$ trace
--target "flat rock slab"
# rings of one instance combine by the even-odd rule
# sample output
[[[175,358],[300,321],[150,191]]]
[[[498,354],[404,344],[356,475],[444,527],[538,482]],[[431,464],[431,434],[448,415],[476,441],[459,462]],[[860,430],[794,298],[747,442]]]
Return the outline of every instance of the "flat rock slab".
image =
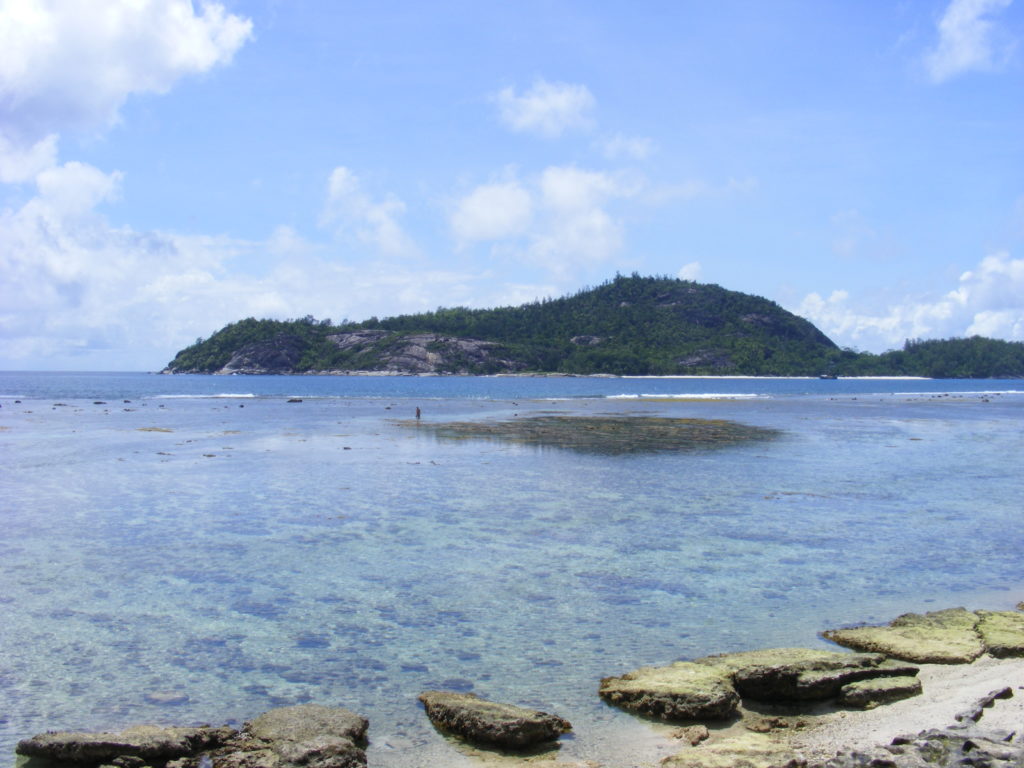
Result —
[[[905,677],[899,676],[869,679],[850,683],[844,686],[839,693],[838,702],[843,705],[863,709],[869,709],[885,704],[922,694],[922,683],[915,677]]]
[[[621,676],[605,678],[601,681],[599,695],[610,703],[628,710],[669,721],[723,719],[733,715],[741,699],[734,688],[728,671],[719,667],[689,662],[679,662],[663,667],[643,667]]]
[[[246,723],[242,729],[248,736],[268,742],[303,742],[325,737],[338,737],[349,740],[358,745],[366,745],[367,719],[345,708],[308,704],[272,709]]]
[[[850,683],[874,678],[917,675],[917,668],[906,664],[889,663],[881,654],[848,653],[802,648],[777,648],[711,656],[697,659],[694,663],[721,670],[730,675],[736,690],[741,696],[765,702],[819,701],[836,697],[844,686]]]
[[[419,696],[419,700],[423,703],[428,717],[435,727],[478,745],[489,745],[513,749],[523,749],[554,740],[573,729],[569,722],[552,714],[512,705],[489,701],[474,694],[442,691],[426,691]]]
[[[979,616],[962,608],[956,608],[922,614],[904,614],[885,626],[869,626],[825,631],[822,636],[838,644],[855,650],[879,653],[898,659],[919,663],[961,664],[973,661],[984,653],[985,645],[978,630]]]
[[[804,768],[807,763],[803,756],[795,752],[784,744],[767,735],[750,733],[721,741],[716,744],[704,744],[686,749],[661,761],[661,765],[667,768]]]
[[[119,732],[48,732],[19,742],[15,752],[20,755],[83,764],[95,764],[108,763],[120,757],[136,757],[148,762],[165,762],[172,759],[189,756],[201,751],[217,747],[236,735],[236,730],[226,727],[217,728],[203,727],[162,727],[141,725],[131,727]]]
[[[978,621],[977,629],[989,654],[997,658],[1020,657],[1024,656],[1024,613],[1013,611],[1001,612],[977,611]]]

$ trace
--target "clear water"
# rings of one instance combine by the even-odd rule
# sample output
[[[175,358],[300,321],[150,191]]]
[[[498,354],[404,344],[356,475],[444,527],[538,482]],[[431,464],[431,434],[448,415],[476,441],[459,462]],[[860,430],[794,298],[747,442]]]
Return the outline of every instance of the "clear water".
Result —
[[[1021,382],[240,377],[172,377],[131,374],[0,374],[0,752],[12,765],[15,740],[49,728],[107,729],[137,722],[240,722],[270,707],[306,701],[347,706],[371,718],[370,762],[374,766],[470,765],[470,758],[431,729],[415,698],[426,687],[454,688],[557,712],[577,726],[560,755],[618,766],[653,763],[668,749],[657,728],[603,705],[595,695],[599,678],[640,666],[725,651],[790,644],[824,645],[816,633],[834,625],[953,605],[1011,608],[1022,592],[1024,389]],[[511,418],[537,413],[655,415],[724,418],[783,430],[780,439],[706,452],[612,457],[494,442],[445,441],[400,424],[419,406],[429,421]]]

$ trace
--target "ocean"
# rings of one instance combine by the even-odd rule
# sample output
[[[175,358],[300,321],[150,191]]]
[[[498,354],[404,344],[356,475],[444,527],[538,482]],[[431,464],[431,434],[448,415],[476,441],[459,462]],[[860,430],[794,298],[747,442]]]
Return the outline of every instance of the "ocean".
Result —
[[[1024,471],[1024,382],[991,380],[524,377],[161,376],[148,374],[0,373],[0,753],[13,766],[16,740],[49,729],[110,729],[141,722],[239,724],[272,707],[304,702],[346,706],[370,718],[371,766],[474,765],[472,752],[433,731],[415,697],[425,688],[455,689],[558,713],[576,726],[560,746],[560,760],[597,760],[608,766],[649,765],[673,751],[664,728],[608,707],[596,697],[599,679],[635,668],[721,652],[787,645],[829,647],[817,633],[842,624],[886,621],[899,613],[951,607],[1010,609],[1024,596]],[[562,422],[574,417],[663,417],[721,421],[764,430],[770,437],[674,451],[603,452],[586,446],[512,441],[499,434],[445,436],[438,424],[516,422],[542,416]]]

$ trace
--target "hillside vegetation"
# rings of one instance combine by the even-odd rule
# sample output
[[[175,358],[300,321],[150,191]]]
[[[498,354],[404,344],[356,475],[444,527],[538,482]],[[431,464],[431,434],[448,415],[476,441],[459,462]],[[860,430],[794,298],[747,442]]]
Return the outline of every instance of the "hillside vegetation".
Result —
[[[286,321],[246,319],[232,324],[179,352],[166,372],[225,373],[286,373],[368,371],[487,374],[515,372],[640,375],[721,374],[748,375],[914,375],[944,377],[1024,376],[1024,344],[977,338],[907,342],[903,350],[877,355],[840,349],[815,326],[766,299],[707,284],[633,274],[560,298],[495,309],[440,308],[432,312],[336,325],[310,317]]]

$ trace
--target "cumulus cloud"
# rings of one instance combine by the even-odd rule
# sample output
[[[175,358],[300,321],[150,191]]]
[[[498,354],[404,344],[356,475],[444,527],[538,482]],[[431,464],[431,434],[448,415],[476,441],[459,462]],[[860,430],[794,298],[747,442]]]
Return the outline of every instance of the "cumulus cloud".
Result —
[[[640,186],[637,182],[603,173],[568,167],[549,167],[542,173],[539,185],[541,203],[547,213],[545,229],[535,236],[529,251],[534,260],[545,265],[556,273],[561,273],[574,264],[592,264],[606,261],[622,248],[624,237],[623,223],[611,215],[605,207],[615,198],[630,197],[638,193]]]
[[[0,0],[0,125],[4,126],[8,141],[30,146],[50,133],[68,128],[106,126],[116,121],[119,109],[129,95],[148,92],[165,93],[180,77],[205,72],[217,65],[228,63],[253,32],[250,20],[228,13],[220,3],[202,2],[197,13],[190,0],[156,0],[147,3],[130,0],[105,0],[100,4],[87,0]]]
[[[374,200],[363,190],[361,182],[351,170],[343,166],[334,168],[329,178],[326,199],[320,220],[322,225],[343,233],[351,227],[358,239],[383,254],[395,256],[416,253],[416,248],[397,220],[405,211],[405,203],[391,194],[379,200]]]
[[[531,133],[551,138],[559,136],[567,130],[587,128],[591,125],[590,114],[595,105],[595,99],[587,87],[581,84],[553,83],[542,79],[535,82],[531,88],[520,95],[511,87],[501,90],[495,97],[501,121],[513,131]]]
[[[652,139],[644,137],[628,137],[617,133],[615,136],[599,141],[597,145],[607,159],[614,160],[625,159],[644,160],[655,152],[655,145]]]
[[[0,183],[14,184],[31,181],[42,171],[55,165],[57,161],[57,134],[50,134],[36,142],[21,146],[5,137],[0,128]]]
[[[1004,52],[998,42],[994,25],[988,17],[1002,11],[1010,5],[1011,0],[952,0],[938,23],[939,40],[935,48],[926,54],[924,61],[928,73],[933,82],[940,83],[965,72],[990,70],[997,66]]]
[[[924,338],[981,335],[1012,340],[1024,340],[1024,259],[1012,259],[1008,253],[1000,252],[985,257],[975,269],[962,274],[956,288],[937,298],[909,297],[880,311],[870,312],[853,306],[848,291],[835,290],[826,299],[817,293],[809,294],[794,311],[809,319],[840,344],[877,351],[900,346],[909,338]]]
[[[461,248],[481,240],[496,243],[492,252],[531,261],[544,267],[559,278],[564,278],[573,266],[592,265],[607,261],[623,247],[624,223],[609,210],[614,200],[637,196],[645,184],[640,178],[582,169],[572,166],[550,166],[537,176],[524,183],[515,180],[478,186],[456,204],[450,223],[453,234]]]
[[[683,280],[695,281],[699,280],[702,270],[701,262],[690,262],[682,267],[678,272],[678,277]]]
[[[99,206],[118,196],[120,177],[78,162],[48,169],[37,181],[35,195],[21,206],[0,211],[0,367],[111,370],[158,369],[181,348],[231,322],[247,316],[284,318],[306,316],[359,319],[386,312],[418,312],[443,304],[487,306],[554,293],[550,286],[502,285],[487,289],[494,275],[407,267],[388,259],[348,263],[332,254],[328,246],[307,241],[289,227],[278,227],[262,242],[223,237],[193,236],[112,226],[99,211]]]
[[[451,227],[456,240],[461,244],[484,240],[494,240],[521,235],[525,231],[531,220],[533,204],[530,193],[515,181],[480,185],[459,201],[451,218]]]

